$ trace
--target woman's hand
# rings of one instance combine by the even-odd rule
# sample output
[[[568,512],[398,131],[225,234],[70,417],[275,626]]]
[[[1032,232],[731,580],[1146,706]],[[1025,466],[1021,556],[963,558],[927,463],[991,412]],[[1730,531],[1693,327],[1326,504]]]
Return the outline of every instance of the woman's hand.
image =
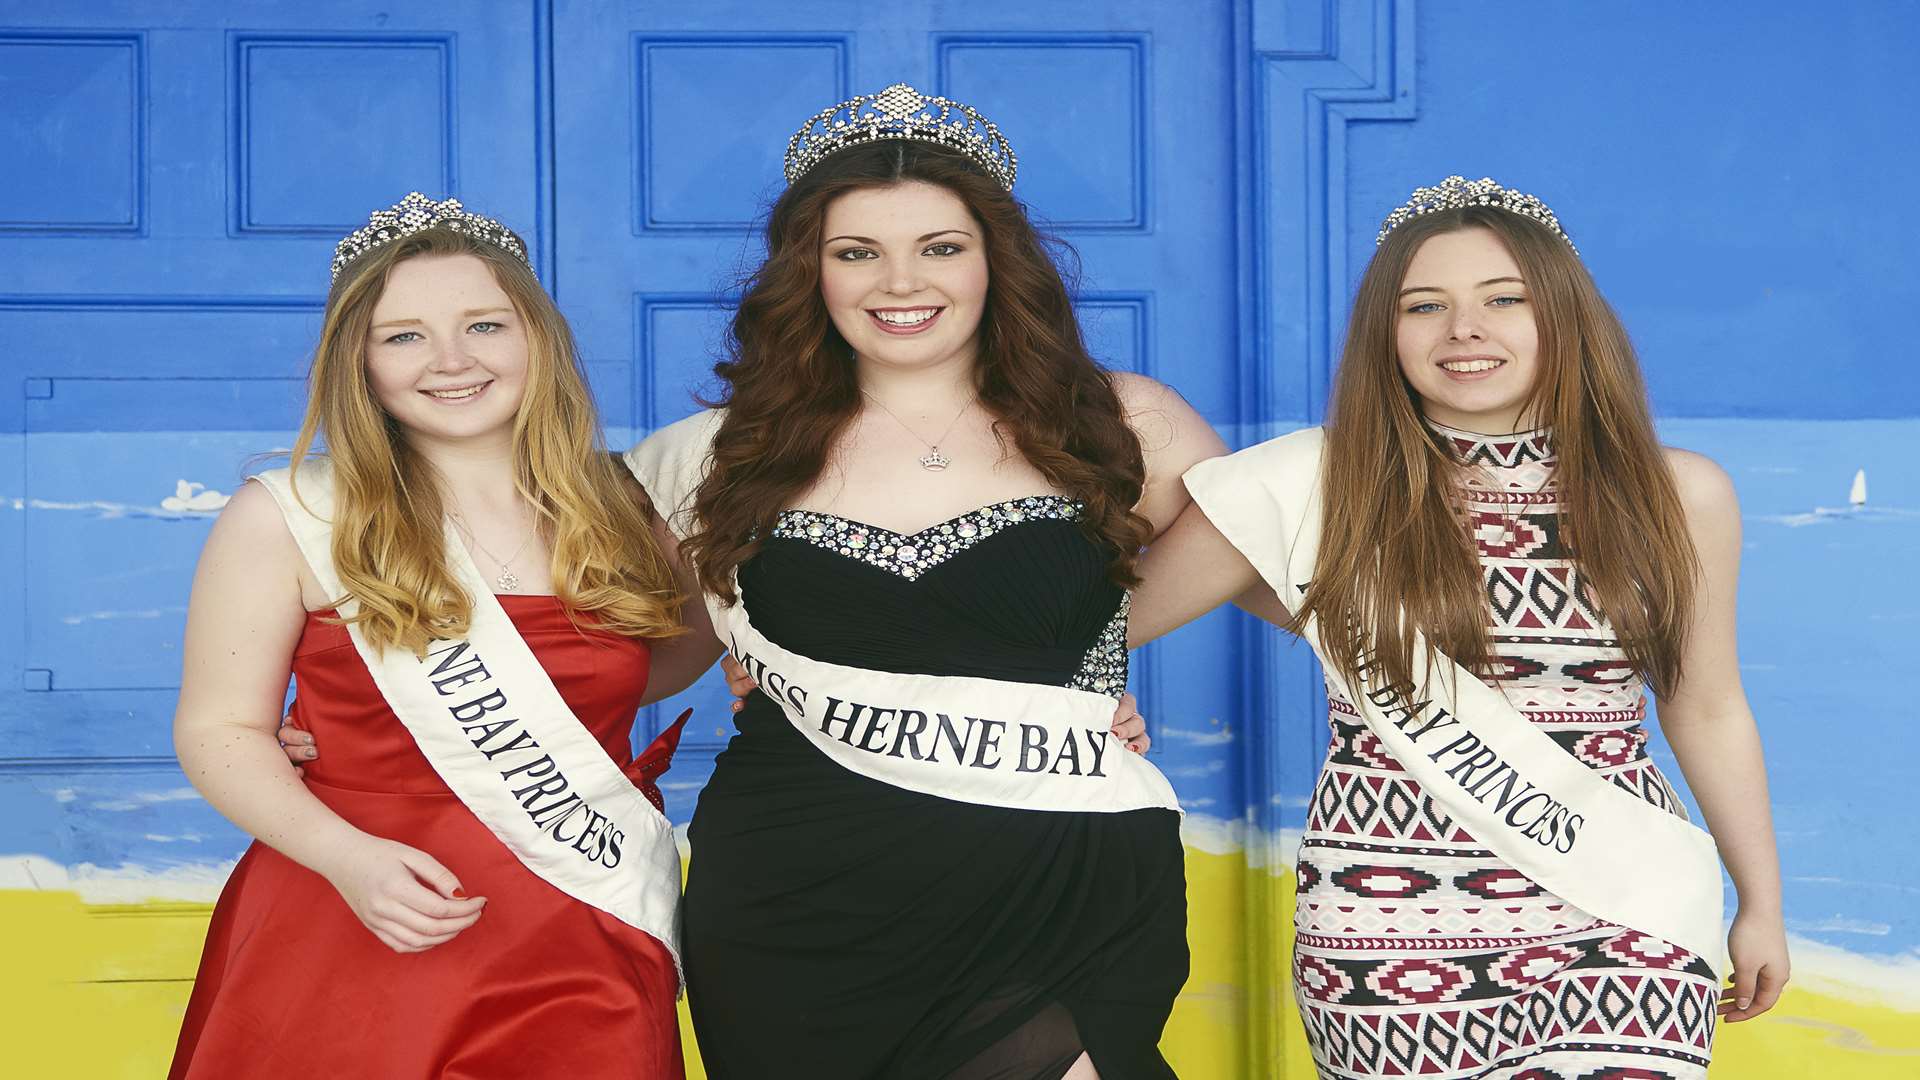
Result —
[[[726,652],[721,658],[721,664],[729,692],[736,698],[731,707],[733,712],[738,713],[744,708],[744,699],[758,689],[758,684],[731,652]]]
[[[386,946],[400,953],[418,953],[451,940],[479,920],[486,901],[484,897],[462,897],[459,879],[425,852],[394,841],[362,835],[328,867],[325,876],[368,930]]]
[[[1127,749],[1137,754],[1145,754],[1151,744],[1144,718],[1139,714],[1137,701],[1132,692],[1123,693],[1117,704],[1111,729],[1115,737],[1121,740]]]
[[[1743,908],[1733,921],[1728,944],[1733,967],[1729,987],[1723,994],[1718,1010],[1721,1017],[1731,1023],[1747,1020],[1765,1013],[1777,1003],[1790,975],[1790,962],[1781,915],[1749,911]]]
[[[316,741],[312,734],[293,726],[291,716],[286,716],[276,734],[279,744],[289,760],[295,767],[296,776],[305,776],[302,764],[316,759],[319,753]]]

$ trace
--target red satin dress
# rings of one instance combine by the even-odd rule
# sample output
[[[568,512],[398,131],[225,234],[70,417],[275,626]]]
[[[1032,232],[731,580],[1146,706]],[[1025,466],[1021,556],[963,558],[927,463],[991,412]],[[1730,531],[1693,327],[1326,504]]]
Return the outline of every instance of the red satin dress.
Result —
[[[466,894],[489,899],[480,920],[449,942],[415,955],[394,953],[363,926],[327,880],[258,842],[245,851],[217,903],[170,1074],[171,1078],[448,1078],[559,1077],[565,1080],[684,1080],[673,960],[653,937],[563,893],[526,869],[442,782],[378,691],[345,630],[310,614],[294,658],[296,725],[314,734],[323,754],[305,767],[309,789],[343,818],[370,834],[412,845],[438,860],[459,878]],[[499,599],[568,704],[616,762],[627,762],[632,722],[647,681],[650,655],[646,642],[574,627],[554,597],[505,595]],[[658,744],[627,771],[658,802],[650,780],[663,770],[671,747]]]

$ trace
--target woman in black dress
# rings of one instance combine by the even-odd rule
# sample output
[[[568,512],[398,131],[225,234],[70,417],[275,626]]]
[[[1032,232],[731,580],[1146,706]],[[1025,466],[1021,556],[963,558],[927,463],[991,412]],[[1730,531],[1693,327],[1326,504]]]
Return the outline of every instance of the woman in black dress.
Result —
[[[718,631],[759,679],[694,813],[684,949],[695,1028],[709,1076],[1009,1080],[1172,1077],[1156,1045],[1187,972],[1183,855],[1170,786],[1103,730],[1046,724],[1045,709],[1119,697],[1126,681],[1126,609],[1134,555],[1187,505],[1181,472],[1221,449],[1217,437],[1178,395],[1147,378],[1104,371],[1086,354],[1063,279],[1012,193],[1013,155],[995,129],[967,107],[897,86],[820,113],[789,146],[788,183],[768,222],[769,257],[748,285],[732,327],[723,406],[661,431],[628,456],[697,574]],[[939,708],[943,693],[983,694],[1034,719],[1019,723]],[[887,693],[932,695],[928,709],[861,709],[852,696],[884,684]],[[983,778],[922,779],[959,764]]]

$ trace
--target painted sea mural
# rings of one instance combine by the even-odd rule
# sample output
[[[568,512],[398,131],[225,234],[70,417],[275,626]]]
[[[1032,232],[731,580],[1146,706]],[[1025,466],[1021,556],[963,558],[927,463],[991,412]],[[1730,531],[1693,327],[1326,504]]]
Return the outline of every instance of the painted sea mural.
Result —
[[[16,163],[0,169],[0,950],[0,1025],[19,1076],[150,1077],[164,1073],[213,899],[246,840],[192,791],[172,757],[169,731],[192,564],[214,516],[262,454],[291,444],[335,237],[411,188],[454,194],[521,228],[579,337],[614,447],[691,411],[791,129],[816,108],[901,78],[987,105],[1021,152],[1021,195],[1080,254],[1083,321],[1098,356],[1175,384],[1238,447],[1317,422],[1350,296],[1381,216],[1414,186],[1454,172],[1492,175],[1552,202],[1640,347],[1664,438],[1720,461],[1739,488],[1745,529],[1740,617],[1743,675],[1767,745],[1796,977],[1774,1013],[1721,1032],[1716,1077],[1920,1077],[1920,845],[1910,827],[1912,694],[1920,633],[1920,368],[1911,362],[1910,180],[1920,166],[1906,111],[1920,96],[1920,25],[1890,5],[1684,7],[1644,0],[1530,8],[1389,0],[937,4],[908,0],[875,29],[870,9],[841,0],[659,4],[460,0],[423,9],[344,0],[244,11],[212,2],[49,5],[0,0],[0,140]],[[1136,656],[1134,678],[1185,815],[1193,971],[1164,1043],[1181,1076],[1228,1080],[1312,1076],[1288,982],[1294,852],[1327,736],[1319,680],[1306,649],[1234,612],[1221,612]],[[661,785],[683,827],[730,721],[711,683],[643,715],[639,739],[692,704],[688,749]],[[314,987],[315,1007],[351,988]]]

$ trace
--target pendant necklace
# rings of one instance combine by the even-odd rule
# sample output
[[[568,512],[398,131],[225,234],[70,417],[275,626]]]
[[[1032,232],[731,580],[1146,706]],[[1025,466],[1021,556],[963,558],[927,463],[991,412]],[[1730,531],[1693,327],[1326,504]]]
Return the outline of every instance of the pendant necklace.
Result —
[[[479,541],[475,532],[468,526],[459,512],[449,510],[450,515],[471,544],[499,566],[500,572],[492,584],[497,592],[517,592],[521,584],[520,580],[510,569],[511,562],[520,556],[532,539],[534,530],[530,529],[512,555],[504,561],[495,555]]]
[[[973,405],[978,398],[970,398],[937,439],[930,442],[920,436],[896,414],[875,396],[861,387],[861,392],[878,406],[912,436],[928,448],[928,453],[918,458],[919,463],[923,469],[933,472],[944,471],[953,461],[939,450],[939,445],[953,430],[959,421]]]

